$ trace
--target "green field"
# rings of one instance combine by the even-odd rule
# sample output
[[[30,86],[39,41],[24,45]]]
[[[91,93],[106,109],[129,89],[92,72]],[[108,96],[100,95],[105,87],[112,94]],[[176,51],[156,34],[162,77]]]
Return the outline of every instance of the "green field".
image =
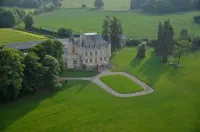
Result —
[[[130,0],[106,0],[102,1],[104,2],[104,7],[101,9],[106,10],[113,10],[115,11],[126,10],[130,8]],[[81,8],[82,3],[83,4],[86,4],[87,8],[94,8],[94,0],[63,0],[62,4],[63,3],[62,9],[63,8]]]
[[[132,80],[124,76],[120,75],[112,75],[108,76],[104,76],[100,78],[101,80],[102,81],[110,87],[117,92],[122,93],[133,93],[143,91],[143,88]]]
[[[67,69],[69,70],[64,70],[64,72],[60,75],[63,77],[92,77],[97,75],[99,73],[95,71],[90,71],[76,70],[71,70]]]
[[[11,44],[13,43],[26,42],[37,40],[45,39],[45,37],[29,33],[24,32],[11,29],[7,28],[0,28],[0,45]]]
[[[181,68],[176,69],[166,64],[161,63],[159,57],[155,57],[152,49],[147,49],[146,59],[135,59],[136,53],[136,48],[124,48],[113,55],[112,62],[117,67],[111,70],[116,71],[123,71],[132,74],[145,82],[154,88],[154,93],[139,97],[125,98],[118,98],[106,92],[92,83],[85,81],[69,81],[69,84],[65,85],[62,90],[57,93],[51,94],[45,91],[41,91],[31,96],[21,98],[14,102],[0,106],[0,131],[2,130],[6,132],[26,132],[47,131],[51,132],[58,131],[68,131],[73,132],[77,131],[88,132],[116,132],[120,131],[125,132],[200,132],[200,95],[199,83],[200,52],[191,53],[183,58],[181,61]]]
[[[188,12],[180,13],[165,15],[151,15],[145,14],[141,11],[107,11],[101,10],[79,9],[60,9],[49,13],[45,13],[41,14],[40,15],[35,17],[35,25],[36,27],[40,27],[51,30],[56,30],[60,28],[61,27],[70,28],[79,33],[82,32],[101,32],[102,22],[106,15],[119,17],[118,18],[122,21],[124,33],[129,37],[136,38],[155,38],[157,35],[157,28],[158,24],[160,21],[164,21],[168,19],[170,19],[175,31],[175,37],[178,37],[182,28],[188,28],[189,32],[193,34],[198,35],[200,34],[200,25],[196,24],[193,23],[193,16],[194,16],[200,13],[198,12]]]

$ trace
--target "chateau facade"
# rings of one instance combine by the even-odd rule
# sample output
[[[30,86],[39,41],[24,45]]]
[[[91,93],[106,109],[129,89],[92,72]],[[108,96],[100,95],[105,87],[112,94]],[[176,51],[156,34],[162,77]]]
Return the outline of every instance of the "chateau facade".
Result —
[[[86,33],[81,35],[80,34],[80,38],[74,38],[73,35],[69,38],[68,43],[68,45],[66,49],[67,51],[66,56],[64,56],[65,61],[68,68],[80,68],[84,66],[92,68],[97,67],[95,66],[107,65],[111,56],[111,43],[104,40],[101,34],[95,33]]]

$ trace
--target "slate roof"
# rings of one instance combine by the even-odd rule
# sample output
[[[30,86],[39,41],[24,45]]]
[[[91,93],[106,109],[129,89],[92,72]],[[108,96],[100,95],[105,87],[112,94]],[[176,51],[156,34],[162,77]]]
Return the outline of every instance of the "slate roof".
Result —
[[[84,45],[83,43],[84,46],[93,45],[106,44],[106,43],[100,34],[94,33],[88,33],[83,35],[83,39]]]
[[[38,44],[39,43],[40,43],[44,40],[40,40],[38,41],[26,42],[20,43],[8,44],[4,46],[7,48],[11,48],[21,50],[28,49]]]
[[[34,46],[44,41],[45,40],[40,40],[36,41],[26,42],[19,43],[9,44],[5,45],[6,48],[11,48],[20,50],[29,49]],[[67,48],[68,43],[68,39],[55,39],[53,40],[58,40],[62,42],[64,46],[64,48]]]

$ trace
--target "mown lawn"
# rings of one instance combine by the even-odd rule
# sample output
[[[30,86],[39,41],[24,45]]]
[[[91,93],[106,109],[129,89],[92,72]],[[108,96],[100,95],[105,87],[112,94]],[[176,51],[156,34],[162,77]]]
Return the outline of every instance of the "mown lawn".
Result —
[[[91,71],[77,70],[72,70],[66,69],[68,70],[64,70],[64,72],[60,75],[63,77],[92,77],[97,75],[99,73],[95,71]]]
[[[0,131],[11,132],[26,132],[47,131],[51,132],[58,131],[66,131],[73,132],[77,131],[86,132],[103,132],[101,131],[110,132],[192,132],[200,132],[200,88],[199,73],[200,61],[200,52],[190,53],[181,60],[181,68],[177,69],[171,67],[167,64],[161,63],[159,57],[155,57],[152,49],[147,49],[146,59],[135,59],[136,52],[136,48],[126,48],[119,51],[113,55],[112,61],[116,68],[112,71],[123,71],[128,72],[142,80],[154,88],[154,93],[139,97],[125,98],[121,98],[113,96],[103,90],[92,83],[85,81],[70,81],[67,85],[63,86],[62,90],[56,93],[52,94],[46,91],[41,91],[32,96],[24,97],[6,105],[0,105]]]
[[[101,10],[79,9],[70,9],[62,8],[49,13],[44,13],[37,16],[35,16],[35,26],[37,27],[41,27],[45,29],[53,30],[57,30],[61,27],[69,28],[73,29],[74,32],[101,32],[102,22],[105,17],[105,16],[109,15],[110,16],[115,16],[121,19],[122,24],[124,33],[129,37],[134,38],[156,38],[157,34],[157,28],[158,24],[160,21],[162,22],[168,19],[170,19],[172,25],[173,25],[175,33],[175,37],[177,38],[180,36],[180,32],[182,28],[187,28],[192,34],[196,35],[200,34],[200,25],[198,24],[193,23],[193,16],[197,15],[200,12],[187,12],[177,13],[166,15],[153,15],[145,14],[141,11],[107,11]]]
[[[110,87],[117,92],[122,93],[133,93],[143,91],[143,88],[132,80],[124,76],[120,75],[112,75],[108,76],[104,76],[99,79],[102,81]]]
[[[0,45],[11,44],[13,43],[26,42],[37,40],[45,39],[45,37],[33,34],[20,31],[8,28],[0,28]]]

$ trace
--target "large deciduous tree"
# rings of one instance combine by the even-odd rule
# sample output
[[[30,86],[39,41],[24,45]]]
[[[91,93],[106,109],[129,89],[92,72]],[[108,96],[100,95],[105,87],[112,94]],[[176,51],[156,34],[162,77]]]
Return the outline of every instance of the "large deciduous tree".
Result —
[[[35,46],[30,49],[29,52],[33,52],[42,60],[44,59],[45,55],[49,55],[54,57],[59,60],[62,59],[63,51],[63,45],[60,41],[54,40],[46,40]]]
[[[10,28],[13,27],[18,24],[19,20],[19,16],[18,15],[15,11],[16,10],[9,9],[7,9],[0,12],[0,27],[6,28]]]
[[[94,7],[98,8],[102,8],[104,5],[104,4],[103,0],[95,0],[94,3]]]
[[[34,19],[32,15],[29,14],[25,16],[24,19],[25,27],[27,28],[31,28],[32,27],[34,23]]]
[[[163,25],[160,21],[158,28],[157,42],[156,47],[156,52],[158,56],[161,56],[161,59],[165,62],[169,61],[168,60],[168,56],[172,53],[173,40],[174,32],[172,25],[171,25],[169,20],[168,20],[163,23]]]
[[[23,56],[20,51],[12,49],[6,48],[7,49],[2,48],[1,50],[0,48],[0,78],[1,76],[0,83],[0,101],[4,101],[9,100],[16,98],[19,94],[22,86],[21,84],[23,79],[23,71],[24,65],[22,64]]]
[[[25,92],[34,92],[41,88],[42,86],[42,81],[43,69],[42,65],[39,61],[40,59],[35,53],[31,52],[29,53],[25,56],[25,57],[23,62],[25,66],[24,71],[24,75],[22,91]]]
[[[180,64],[181,57],[188,52],[191,46],[189,42],[184,40],[176,42],[173,46],[173,56],[177,61],[178,64]]]
[[[48,88],[52,90],[53,88],[53,90],[58,88],[60,85],[59,86],[56,78],[56,77],[59,73],[60,69],[60,66],[58,60],[54,57],[47,55],[46,55],[42,62],[42,63],[44,67],[44,75],[43,77],[44,81],[44,85],[47,89]]]

